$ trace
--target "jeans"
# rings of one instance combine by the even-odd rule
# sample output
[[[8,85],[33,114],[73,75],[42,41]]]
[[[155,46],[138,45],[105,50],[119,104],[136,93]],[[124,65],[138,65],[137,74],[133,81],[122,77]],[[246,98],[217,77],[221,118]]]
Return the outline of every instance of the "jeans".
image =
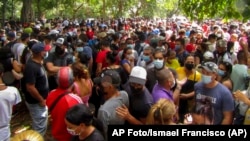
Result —
[[[37,131],[38,132],[42,135],[45,135],[46,134],[48,119],[48,110],[47,106],[43,107],[38,104],[30,104],[26,102],[27,107],[30,113],[30,115],[32,119],[32,126],[33,130]]]

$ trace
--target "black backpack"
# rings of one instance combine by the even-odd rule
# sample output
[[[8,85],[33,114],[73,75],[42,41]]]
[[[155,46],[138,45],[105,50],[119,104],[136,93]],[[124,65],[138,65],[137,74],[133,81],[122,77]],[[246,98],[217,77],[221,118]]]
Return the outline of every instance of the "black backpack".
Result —
[[[20,61],[22,64],[26,64],[26,63],[31,56],[32,54],[30,49],[28,49],[30,48],[26,46],[23,51],[22,55],[20,59]]]
[[[8,50],[8,52],[13,50],[12,49],[15,43],[17,43],[17,40],[13,40],[15,41],[11,41],[6,44],[6,45],[1,48],[2,49],[6,51]]]

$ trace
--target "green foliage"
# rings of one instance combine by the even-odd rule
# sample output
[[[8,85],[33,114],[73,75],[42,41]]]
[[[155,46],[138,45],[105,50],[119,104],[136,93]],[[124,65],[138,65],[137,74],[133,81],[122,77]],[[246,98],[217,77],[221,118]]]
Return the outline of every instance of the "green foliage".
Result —
[[[208,18],[214,18],[218,17],[231,18],[240,19],[241,17],[239,13],[235,8],[235,1],[237,0],[180,0],[179,3],[181,8],[186,15],[191,19],[202,20]]]
[[[250,0],[32,0],[32,8],[36,14],[35,13],[36,17],[44,13],[47,18],[62,17],[72,18],[76,17],[81,18],[91,17],[94,18],[107,17],[111,18],[126,17],[144,17],[148,18],[159,17],[161,18],[170,17],[174,14],[182,14],[182,13],[192,20],[201,20],[209,18],[224,18],[225,20],[230,19],[239,19],[246,20],[250,18]],[[12,0],[7,0],[6,7],[5,17],[10,18],[13,14],[13,16],[20,17],[20,13],[22,4],[22,0],[13,0],[14,7],[12,4]],[[0,0],[0,6],[2,9],[3,0]]]

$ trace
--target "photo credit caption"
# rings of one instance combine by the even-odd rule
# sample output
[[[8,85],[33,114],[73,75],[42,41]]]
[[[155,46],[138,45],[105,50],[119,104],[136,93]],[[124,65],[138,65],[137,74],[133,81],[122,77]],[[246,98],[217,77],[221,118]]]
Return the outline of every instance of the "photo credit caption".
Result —
[[[170,126],[164,125],[150,126],[144,125],[142,126],[109,126],[108,138],[112,140],[113,139],[118,139],[118,137],[134,138],[137,137],[172,137],[177,138],[181,137],[196,138],[208,138],[206,137],[213,138],[217,137],[215,138],[231,139],[247,139],[248,135],[248,131],[250,131],[250,128],[247,126],[209,126],[197,125],[193,126],[180,125],[182,126],[174,125],[168,125]]]

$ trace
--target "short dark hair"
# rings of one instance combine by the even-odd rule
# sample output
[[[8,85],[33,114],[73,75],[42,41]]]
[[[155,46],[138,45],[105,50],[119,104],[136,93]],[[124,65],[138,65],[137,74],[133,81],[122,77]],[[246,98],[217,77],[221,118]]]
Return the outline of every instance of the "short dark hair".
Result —
[[[0,62],[0,73],[1,75],[4,71],[3,63],[2,65]]]
[[[179,38],[175,40],[177,41],[175,42],[180,42],[181,44],[181,45],[185,46],[185,39],[183,38]]]
[[[106,40],[102,40],[101,42],[100,40],[100,46],[109,47],[110,47],[110,42]]]
[[[156,79],[160,85],[162,85],[167,81],[169,80],[170,74],[173,72],[171,71],[167,68],[162,68],[164,69],[156,70],[155,75],[156,75]]]

